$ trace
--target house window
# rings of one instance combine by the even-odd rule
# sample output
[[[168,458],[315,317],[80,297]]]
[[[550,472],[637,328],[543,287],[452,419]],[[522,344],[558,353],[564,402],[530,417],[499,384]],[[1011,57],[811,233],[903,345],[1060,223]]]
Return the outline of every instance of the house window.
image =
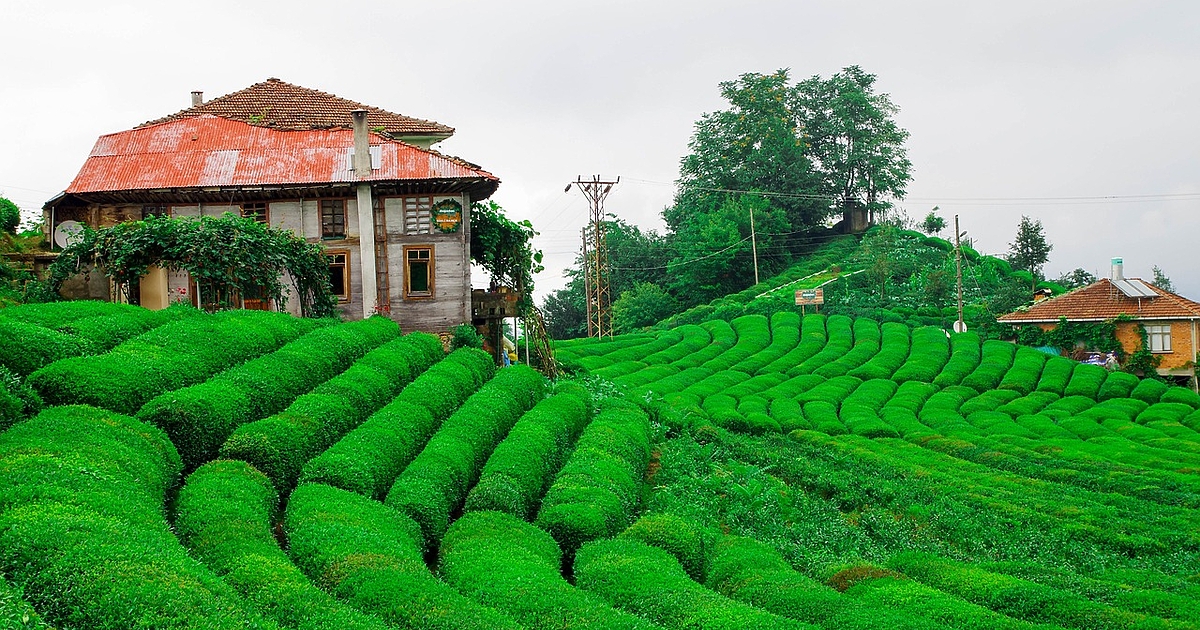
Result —
[[[342,251],[331,251],[326,253],[329,265],[329,276],[332,292],[337,298],[340,303],[348,302],[350,298],[350,279],[348,261],[348,252]]]
[[[161,205],[147,205],[142,207],[142,219],[144,220],[152,216],[161,217],[170,217],[169,206]]]
[[[1172,352],[1171,339],[1171,327],[1168,323],[1163,325],[1146,325],[1145,327],[1150,345],[1151,352],[1156,353],[1168,353]]]
[[[405,197],[403,200],[404,234],[429,234],[431,230],[431,223],[432,197]]]
[[[265,202],[258,202],[254,203],[246,203],[241,205],[241,217],[248,218],[263,224],[269,224],[267,205]]]
[[[434,280],[432,254],[433,248],[430,246],[404,247],[405,274],[404,279],[404,293],[406,298],[427,298],[432,297]]]
[[[320,200],[320,206],[322,238],[331,239],[346,238],[346,210],[345,201],[340,199]]]

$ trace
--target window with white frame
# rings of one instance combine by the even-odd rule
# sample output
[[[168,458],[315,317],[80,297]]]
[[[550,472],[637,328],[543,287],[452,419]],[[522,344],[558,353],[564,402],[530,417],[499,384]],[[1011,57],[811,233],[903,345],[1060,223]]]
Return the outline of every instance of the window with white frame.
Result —
[[[1172,352],[1171,339],[1171,326],[1168,324],[1160,325],[1146,325],[1145,328],[1147,334],[1151,352],[1154,353],[1168,353]]]

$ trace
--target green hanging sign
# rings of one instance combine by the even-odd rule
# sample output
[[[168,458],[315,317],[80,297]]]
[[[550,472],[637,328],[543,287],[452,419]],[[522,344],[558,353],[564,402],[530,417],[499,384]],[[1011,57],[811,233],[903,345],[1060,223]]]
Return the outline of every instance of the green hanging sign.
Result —
[[[444,199],[433,204],[432,209],[432,221],[441,232],[446,233],[450,233],[457,232],[462,222],[462,204],[458,201],[454,199]]]

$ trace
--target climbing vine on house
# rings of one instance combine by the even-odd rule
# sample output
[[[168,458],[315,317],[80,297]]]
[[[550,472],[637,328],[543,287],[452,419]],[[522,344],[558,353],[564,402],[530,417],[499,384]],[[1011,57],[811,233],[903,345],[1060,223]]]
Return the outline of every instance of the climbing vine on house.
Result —
[[[336,316],[336,297],[331,294],[328,262],[320,246],[308,243],[291,232],[268,227],[252,220],[227,213],[220,217],[184,218],[153,217],[97,230],[85,229],[77,242],[65,249],[49,270],[47,282],[55,293],[70,276],[95,269],[112,279],[120,291],[126,291],[154,265],[188,272],[196,282],[207,304],[229,305],[233,295],[256,296],[273,300],[282,306],[287,302],[287,282],[293,286],[299,299],[302,314],[311,317]]]
[[[521,291],[521,310],[532,303],[530,297],[533,291],[533,275],[542,271],[542,251],[532,248],[532,238],[538,234],[528,220],[515,222],[505,216],[503,208],[490,199],[487,203],[474,203],[471,210],[471,256],[473,261],[485,269],[494,283],[509,286]]]
[[[1156,369],[1162,358],[1153,354],[1149,348],[1149,338],[1144,326],[1137,324],[1141,342],[1139,349],[1130,354],[1126,352],[1117,338],[1117,323],[1134,321],[1129,315],[1121,315],[1115,318],[1101,322],[1070,322],[1061,317],[1053,330],[1043,330],[1036,326],[1023,326],[1016,331],[1017,341],[1023,345],[1052,347],[1068,353],[1081,344],[1088,350],[1097,352],[1114,353],[1121,365],[1122,371],[1159,379]]]

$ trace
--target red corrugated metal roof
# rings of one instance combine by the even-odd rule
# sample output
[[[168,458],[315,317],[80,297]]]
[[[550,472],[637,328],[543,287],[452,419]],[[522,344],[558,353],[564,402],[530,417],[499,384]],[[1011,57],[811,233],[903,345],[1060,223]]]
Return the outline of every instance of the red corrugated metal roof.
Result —
[[[1064,317],[1069,321],[1105,321],[1121,315],[1128,315],[1136,319],[1200,319],[1200,304],[1142,281],[1159,296],[1141,299],[1128,297],[1110,281],[1106,278],[1095,283],[1063,295],[1036,303],[1026,309],[998,317],[999,321],[1012,324],[1054,322]]]
[[[347,152],[353,148],[353,131],[342,129],[281,131],[208,115],[203,115],[101,136],[82,168],[65,193],[74,194],[129,190],[327,183],[360,181],[349,167]],[[493,175],[463,161],[372,134],[371,145],[381,147],[381,164],[366,181],[441,179],[499,180]]]

